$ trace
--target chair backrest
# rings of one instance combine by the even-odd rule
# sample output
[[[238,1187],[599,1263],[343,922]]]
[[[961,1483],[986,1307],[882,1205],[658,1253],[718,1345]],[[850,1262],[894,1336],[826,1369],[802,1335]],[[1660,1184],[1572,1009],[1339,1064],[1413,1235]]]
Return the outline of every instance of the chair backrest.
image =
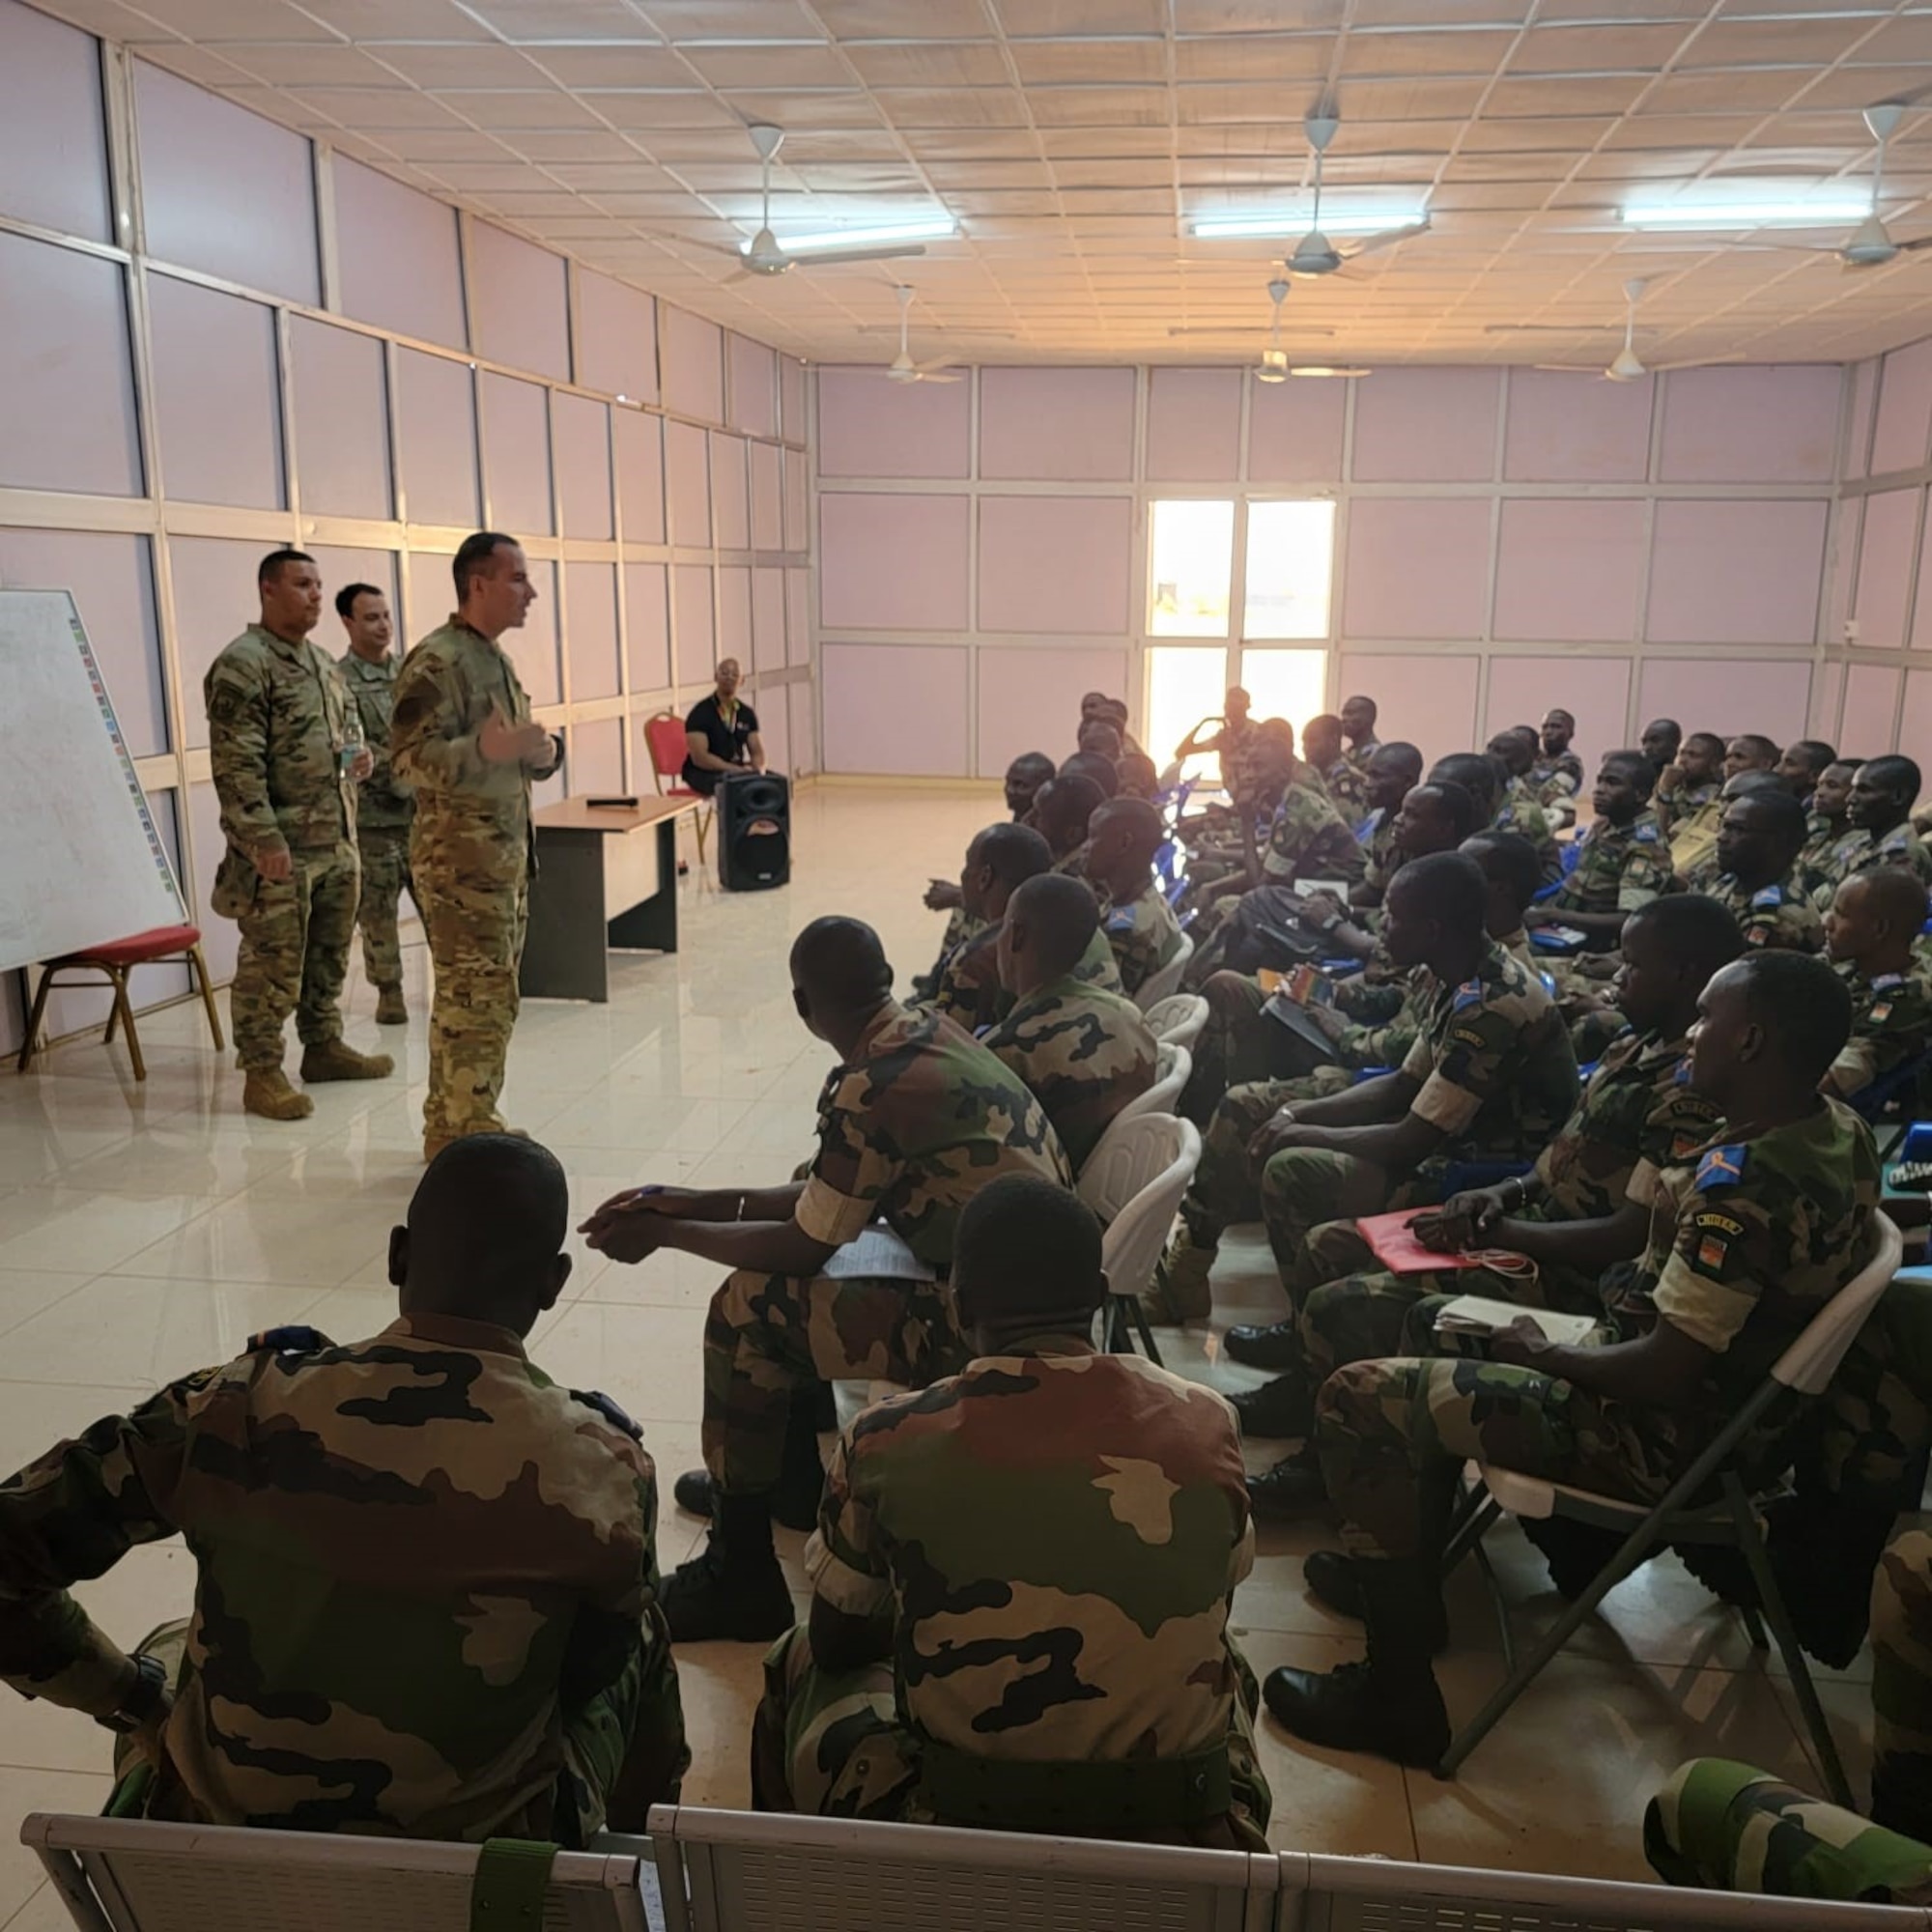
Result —
[[[1128,1103],[1116,1118],[1123,1118],[1145,1114],[1170,1114],[1191,1075],[1192,1060],[1188,1048],[1163,1039],[1158,1044],[1155,1081],[1148,1091]]]
[[[1139,1296],[1149,1288],[1171,1235],[1183,1197],[1192,1180],[1201,1156],[1200,1133],[1189,1122],[1174,1122],[1181,1131],[1174,1158],[1117,1211],[1102,1233],[1102,1264],[1113,1293]],[[1144,1116],[1137,1119],[1175,1121],[1173,1116]]]
[[[475,1845],[34,1813],[21,1826],[21,1841],[38,1853],[77,1924],[99,1932],[169,1932],[187,1925],[201,1932],[469,1932],[473,1887],[481,1848]],[[658,1870],[643,1840],[631,1840],[626,1853],[558,1853],[551,1869],[542,1917],[543,1932],[647,1932],[650,1919],[642,1886],[655,1897]]]
[[[1171,1115],[1144,1114],[1116,1116],[1081,1169],[1075,1191],[1106,1225],[1139,1193],[1179,1158],[1192,1146],[1198,1161],[1199,1130]]]
[[[654,779],[658,780],[661,793],[663,778],[679,776],[689,753],[683,719],[675,712],[666,711],[653,715],[644,722],[644,736],[651,754]]]
[[[1882,1210],[1875,1216],[1878,1244],[1871,1262],[1829,1301],[1783,1352],[1769,1372],[1774,1379],[1804,1394],[1817,1396],[1827,1387],[1858,1334],[1900,1265],[1903,1250],[1901,1232]]]
[[[1174,1043],[1191,1049],[1204,1031],[1209,1016],[1208,1003],[1203,996],[1196,994],[1174,994],[1155,1002],[1145,1009],[1145,1019],[1157,1040],[1170,1040]]]
[[[1180,947],[1174,956],[1145,981],[1134,996],[1136,1003],[1144,1012],[1162,1000],[1179,991],[1183,974],[1195,949],[1192,937],[1183,932]]]
[[[1270,1923],[1278,1862],[1270,1856],[810,1817],[661,1807],[650,1814],[651,1838],[658,1858],[668,1932],[838,1932],[838,1928],[997,1926],[1011,1932],[1111,1932],[1125,1926],[1160,1928],[1160,1932],[1260,1932]]]

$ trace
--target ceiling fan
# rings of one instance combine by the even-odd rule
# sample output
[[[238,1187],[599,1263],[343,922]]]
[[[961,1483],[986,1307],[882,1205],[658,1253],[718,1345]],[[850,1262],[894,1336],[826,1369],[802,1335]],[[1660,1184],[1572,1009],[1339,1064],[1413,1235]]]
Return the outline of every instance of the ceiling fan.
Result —
[[[1339,115],[1318,109],[1305,116],[1304,128],[1314,157],[1312,226],[1310,232],[1297,242],[1284,265],[1291,274],[1318,276],[1333,273],[1362,254],[1399,243],[1428,230],[1431,224],[1426,215],[1420,220],[1362,238],[1350,243],[1345,254],[1321,229],[1321,207],[1323,183],[1324,156],[1340,128]]]
[[[949,355],[923,363],[915,362],[909,348],[910,310],[915,292],[910,286],[899,284],[894,289],[899,305],[898,349],[894,360],[880,372],[887,380],[901,384],[925,383],[952,384],[961,380],[960,376],[944,373],[958,358]]]
[[[759,229],[742,249],[720,249],[708,242],[699,245],[732,255],[747,272],[773,277],[801,265],[810,267],[921,256],[926,253],[923,243],[910,242],[842,249],[834,247],[813,248],[809,256],[788,253],[770,229],[771,166],[785,137],[784,130],[770,124],[753,124],[748,130],[761,160],[761,212]]]
[[[1282,304],[1292,286],[1285,277],[1278,275],[1266,285],[1272,310],[1268,345],[1262,353],[1260,370],[1277,368],[1285,372],[1288,366],[1287,354],[1280,346]],[[1207,325],[1171,326],[1167,331],[1169,337],[1207,336],[1234,339],[1247,339],[1251,332],[1248,327],[1222,324]],[[1297,335],[1331,336],[1336,332],[1332,327],[1305,327],[1297,319],[1295,329]],[[1280,380],[1279,376],[1264,376],[1264,380]]]
[[[1651,375],[1742,361],[1743,356],[1708,357],[1666,363],[1647,363],[1635,353],[1634,330],[1638,305],[1648,285],[1646,278],[1631,278],[1623,284],[1626,304],[1622,346],[1600,373],[1606,380],[1631,384]],[[1519,324],[1491,324],[1486,333],[1549,332],[1575,335],[1595,332],[1591,325],[1575,327],[1562,325]],[[1587,370],[1591,364],[1533,364],[1540,371]]]
[[[1889,100],[1864,108],[1861,115],[1876,144],[1871,189],[1872,212],[1855,228],[1843,243],[1830,249],[1847,269],[1861,270],[1886,266],[1902,254],[1932,246],[1932,234],[1902,242],[1893,240],[1878,211],[1883,190],[1888,143],[1906,111],[1907,102]],[[1796,243],[1785,243],[1781,246],[1804,246]]]

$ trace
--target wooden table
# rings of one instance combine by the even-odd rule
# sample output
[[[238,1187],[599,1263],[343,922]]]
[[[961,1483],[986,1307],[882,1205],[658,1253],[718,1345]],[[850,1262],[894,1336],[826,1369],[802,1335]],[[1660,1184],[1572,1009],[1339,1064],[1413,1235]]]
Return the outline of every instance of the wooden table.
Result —
[[[528,930],[519,977],[524,996],[609,1002],[609,950],[677,951],[676,820],[702,801],[654,796],[631,808],[594,808],[581,797],[541,809],[533,814],[538,870],[530,892]]]

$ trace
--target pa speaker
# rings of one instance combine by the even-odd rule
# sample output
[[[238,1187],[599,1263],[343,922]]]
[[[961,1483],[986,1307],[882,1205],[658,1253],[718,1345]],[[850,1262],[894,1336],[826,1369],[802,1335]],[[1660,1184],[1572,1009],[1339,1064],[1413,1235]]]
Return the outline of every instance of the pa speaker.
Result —
[[[785,885],[789,878],[789,788],[784,776],[771,773],[747,773],[724,776],[716,790],[718,874],[720,888],[728,891],[756,891]]]

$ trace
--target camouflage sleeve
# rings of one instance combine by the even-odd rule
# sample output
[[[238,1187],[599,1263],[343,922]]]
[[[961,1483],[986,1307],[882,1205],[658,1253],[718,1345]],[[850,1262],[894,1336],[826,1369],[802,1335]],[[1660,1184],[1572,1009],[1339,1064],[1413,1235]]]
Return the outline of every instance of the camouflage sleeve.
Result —
[[[480,752],[478,730],[464,730],[463,709],[446,668],[435,661],[417,662],[413,652],[398,672],[389,746],[392,772],[409,786],[449,791],[491,792],[522,784],[521,769],[514,763],[494,766]]]
[[[1720,1186],[1689,1191],[1681,1206],[1671,1252],[1659,1276],[1652,1299],[1659,1314],[1712,1353],[1724,1353],[1779,1273],[1778,1247],[1772,1213],[1745,1188]]]
[[[1519,1068],[1521,1057],[1517,1049],[1522,1031],[1523,1019],[1486,998],[1451,1011],[1438,1042],[1424,1034],[1404,1067],[1423,1079],[1422,1090],[1411,1104],[1410,1113],[1452,1135],[1467,1127],[1488,1101]]]
[[[833,1095],[820,1116],[818,1148],[794,1212],[795,1224],[812,1238],[836,1247],[855,1238],[876,1216],[880,1200],[901,1171],[901,1162],[868,1132],[867,1120],[850,1088],[865,1076],[857,1074]]]
[[[637,1561],[626,1576],[613,1575],[605,1592],[581,1604],[573,1623],[559,1679],[559,1697],[568,1709],[579,1710],[620,1679],[642,1645],[657,1599],[659,1578],[655,1548],[657,1506],[655,1469],[650,1458],[638,1448],[631,1457],[636,1465],[639,1536]]]
[[[1671,890],[1671,869],[1667,850],[1661,842],[1633,842],[1626,856],[1618,881],[1616,910],[1628,914],[1636,912]]]
[[[365,706],[361,686],[343,672],[342,681],[352,714],[357,725],[361,741],[373,758],[373,768],[366,783],[371,790],[406,794],[413,790],[413,784],[394,773],[390,748],[390,733],[372,695]]]
[[[1847,1098],[1923,1054],[1932,1042],[1932,1003],[1914,989],[1903,989],[1891,999],[1881,996],[1855,1017],[1851,1037],[1828,1072],[1829,1087]]]
[[[853,1432],[841,1432],[828,1468],[817,1528],[806,1547],[804,1569],[814,1595],[845,1616],[873,1617],[892,1605],[893,1590],[884,1560],[875,1548],[874,1518],[868,1502],[856,1493],[852,1474]]]
[[[125,1693],[131,1665],[123,1652],[96,1627],[70,1594],[71,1584],[101,1576],[134,1545],[163,1540],[179,1529],[167,1510],[185,1464],[191,1396],[206,1378],[201,1375],[169,1386],[128,1415],[104,1417],[77,1439],[61,1443],[0,1486],[0,1677],[23,1694],[101,1717],[115,1710]]]
[[[268,779],[269,696],[261,677],[224,656],[210,668],[204,691],[210,733],[211,774],[218,798],[222,830],[233,845],[248,853],[270,851],[286,846],[270,799]]]

